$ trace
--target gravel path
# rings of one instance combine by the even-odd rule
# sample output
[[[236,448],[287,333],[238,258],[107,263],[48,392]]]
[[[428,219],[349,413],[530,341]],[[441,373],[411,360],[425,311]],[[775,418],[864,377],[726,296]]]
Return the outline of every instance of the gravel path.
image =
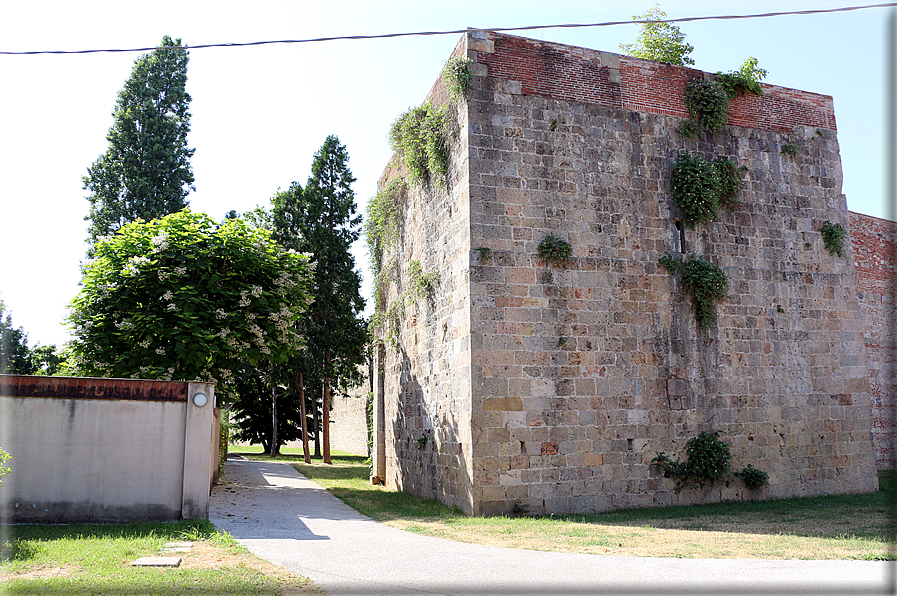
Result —
[[[428,537],[389,528],[359,514],[287,464],[239,460],[226,463],[226,482],[213,490],[209,518],[218,527],[230,533],[256,555],[310,578],[332,596],[477,595],[719,595],[811,595],[816,596],[894,594],[894,569],[891,563],[863,561],[712,560],[626,557],[556,553],[481,546]]]

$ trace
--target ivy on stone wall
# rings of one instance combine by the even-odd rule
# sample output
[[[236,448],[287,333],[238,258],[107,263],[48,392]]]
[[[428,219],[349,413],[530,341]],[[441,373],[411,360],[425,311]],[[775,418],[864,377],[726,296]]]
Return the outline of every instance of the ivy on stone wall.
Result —
[[[695,140],[702,130],[712,134],[722,129],[728,118],[728,110],[730,102],[737,94],[750,92],[762,96],[760,82],[767,74],[766,70],[758,67],[757,58],[749,57],[738,70],[725,73],[717,72],[713,80],[695,79],[686,84],[683,94],[683,101],[689,114],[690,120],[684,121],[679,129],[680,135]]]
[[[682,275],[682,290],[691,297],[695,320],[701,328],[709,328],[716,321],[715,305],[727,295],[729,286],[727,276],[719,267],[700,256],[692,254],[685,261],[679,256],[674,256],[668,252],[659,259],[659,264],[667,269],[669,273],[674,274],[681,271]]]
[[[469,68],[471,61],[468,57],[453,56],[447,62],[442,72],[442,78],[443,84],[454,101],[459,102],[463,100],[467,95],[470,89],[473,76]]]
[[[392,147],[399,155],[407,169],[409,179],[413,184],[424,185],[433,182],[444,187],[448,173],[448,139],[450,132],[449,116],[446,106],[436,107],[429,103],[425,103],[420,106],[411,108],[397,118],[391,127],[389,136]]]
[[[687,227],[693,228],[698,224],[713,221],[718,214],[719,208],[731,209],[737,205],[737,198],[743,185],[739,175],[748,168],[738,167],[728,158],[719,158],[713,162],[707,162],[701,155],[682,154],[674,165],[671,176],[671,185],[674,199],[684,212],[683,221]]]
[[[838,223],[834,224],[826,220],[823,225],[819,230],[822,236],[824,244],[827,250],[833,255],[837,254],[838,257],[843,257],[844,240],[847,235],[847,231]]]

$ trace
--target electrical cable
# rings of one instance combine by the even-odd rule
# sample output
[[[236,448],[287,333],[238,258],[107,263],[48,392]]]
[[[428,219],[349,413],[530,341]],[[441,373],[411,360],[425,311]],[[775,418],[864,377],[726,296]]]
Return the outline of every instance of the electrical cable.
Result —
[[[675,23],[711,20],[724,20],[747,19],[795,15],[807,15],[853,11],[865,9],[895,7],[897,2],[829,9],[819,9],[766,13],[746,15],[729,15],[694,17],[658,20],[638,20],[591,23],[540,25],[513,27],[479,28],[469,28],[452,30],[411,32],[370,35],[337,36],[303,39],[203,44],[183,47],[159,46],[139,48],[117,49],[61,50],[19,51],[0,51],[0,55],[37,55],[44,54],[67,55],[77,54],[141,52],[170,49],[175,50],[188,50],[224,47],[244,47],[281,44],[311,43],[344,40],[367,40],[419,36],[431,36],[457,34],[472,32],[495,32],[524,31],[542,29],[599,27],[632,24],[661,23]]]

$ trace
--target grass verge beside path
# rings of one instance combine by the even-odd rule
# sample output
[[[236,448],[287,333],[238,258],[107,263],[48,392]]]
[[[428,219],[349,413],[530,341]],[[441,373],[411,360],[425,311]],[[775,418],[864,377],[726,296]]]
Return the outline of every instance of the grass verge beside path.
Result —
[[[318,460],[305,465],[300,452],[274,459],[292,463],[296,469],[362,513],[389,526],[426,535],[479,544],[550,551],[656,557],[757,559],[844,559],[895,560],[893,507],[897,478],[894,472],[879,473],[881,490],[876,493],[670,507],[635,509],[595,515],[567,515],[470,518],[433,500],[424,500],[369,484],[369,470],[365,457],[333,454],[333,465],[325,465]]]
[[[310,595],[323,594],[310,580],[290,573],[252,555],[227,534],[217,531],[208,520],[190,520],[181,522],[62,525],[17,525],[0,528],[4,535],[0,545],[0,592],[11,595],[26,594],[59,595],[68,594],[120,595],[125,594],[191,594]],[[178,568],[132,567],[131,561],[145,556],[180,556],[183,560]],[[163,544],[175,541],[193,541],[192,551],[186,553],[161,554]]]

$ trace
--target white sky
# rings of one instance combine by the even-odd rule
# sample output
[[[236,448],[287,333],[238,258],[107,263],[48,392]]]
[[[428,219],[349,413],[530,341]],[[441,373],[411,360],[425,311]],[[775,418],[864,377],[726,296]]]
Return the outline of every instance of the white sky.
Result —
[[[188,197],[192,209],[219,219],[229,210],[247,211],[295,179],[305,185],[313,155],[329,134],[336,134],[348,148],[360,212],[375,191],[377,180],[390,155],[386,133],[395,116],[423,100],[460,35],[365,41],[347,41],[240,48],[194,49],[190,55],[188,91],[193,97],[191,143],[197,191]],[[11,311],[14,325],[24,327],[31,344],[64,343],[69,333],[62,323],[68,302],[77,294],[88,209],[81,177],[107,146],[105,138],[116,97],[138,53],[0,57],[0,298]],[[4,3],[0,25],[0,51],[149,47],[157,45],[165,33],[189,45],[361,34],[626,20],[649,9],[655,2],[616,2],[593,0],[454,0],[450,3],[386,1],[184,1],[124,2],[30,0]],[[679,25],[694,48],[695,68],[713,72],[737,69],[749,55],[770,72],[765,82],[834,96],[848,208],[877,217],[889,217],[883,198],[884,63],[884,24],[892,9],[869,9],[845,13],[689,23]],[[664,0],[661,5],[671,18],[829,8],[866,4],[855,0],[752,0],[708,1]],[[618,43],[634,43],[638,25],[578,29],[544,29],[519,35],[618,53]],[[357,247],[357,267],[366,269],[367,258],[363,247]]]

